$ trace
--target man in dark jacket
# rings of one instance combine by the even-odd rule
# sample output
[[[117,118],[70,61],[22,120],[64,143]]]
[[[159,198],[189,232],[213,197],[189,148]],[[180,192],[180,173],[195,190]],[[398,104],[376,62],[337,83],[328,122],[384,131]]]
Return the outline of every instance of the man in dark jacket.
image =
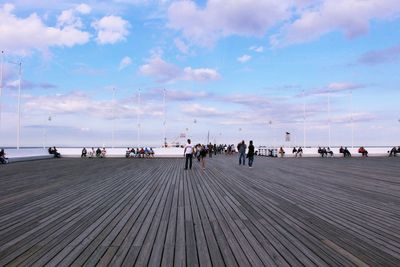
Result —
[[[254,157],[255,152],[253,151],[255,151],[253,143],[253,141],[250,141],[248,149],[248,155],[247,153],[248,161],[249,168],[252,168]]]

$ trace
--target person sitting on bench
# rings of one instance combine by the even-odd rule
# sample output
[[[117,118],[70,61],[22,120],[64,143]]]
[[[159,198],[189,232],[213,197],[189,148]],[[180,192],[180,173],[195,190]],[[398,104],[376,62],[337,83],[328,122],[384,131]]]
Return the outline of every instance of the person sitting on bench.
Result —
[[[6,164],[10,161],[7,160],[9,159],[5,157],[6,154],[3,148],[2,150],[1,148],[0,153],[0,163],[2,164]]]
[[[358,153],[361,153],[362,155],[362,157],[368,157],[368,152],[364,147],[360,147],[358,151]]]
[[[396,147],[394,147],[390,150],[389,157],[395,156],[393,157],[395,157],[397,153],[400,153],[400,145],[397,150]]]
[[[87,151],[85,147],[82,149],[81,156],[81,158],[85,157],[85,159],[87,155]]]
[[[97,148],[96,153],[96,157],[101,157],[101,154],[102,152],[100,148]]]
[[[331,151],[330,147],[327,147],[326,152],[327,156],[329,153],[330,157],[333,157],[333,151]]]
[[[322,156],[321,157],[327,156],[327,153],[325,148],[323,148],[319,147],[318,149],[318,153]]]
[[[104,146],[101,151],[101,157],[104,158],[105,157],[107,152]]]
[[[280,147],[279,152],[278,152],[280,156],[280,157],[284,157],[285,152],[283,148],[284,147]]]
[[[351,157],[351,153],[350,152],[347,148],[346,146],[343,151],[344,157]]]
[[[53,156],[56,158],[60,158],[61,156],[61,155],[57,150],[55,146],[53,148],[51,147],[50,146],[48,150],[49,154],[55,155]]]
[[[295,157],[300,156],[298,157],[302,157],[303,152],[302,147],[299,147],[297,150],[296,155],[295,153]]]

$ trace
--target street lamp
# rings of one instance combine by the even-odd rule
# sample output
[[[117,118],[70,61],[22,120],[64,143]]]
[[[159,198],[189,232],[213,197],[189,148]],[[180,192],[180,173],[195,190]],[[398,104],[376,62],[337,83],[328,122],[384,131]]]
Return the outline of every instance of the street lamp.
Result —
[[[1,133],[2,119],[2,98],[3,82],[3,72],[4,56],[4,51],[1,51],[1,57],[0,74],[0,131]]]
[[[21,148],[20,147],[20,133],[21,115],[21,91],[22,73],[22,62],[16,63],[18,62],[10,62],[11,64],[18,65],[19,67],[19,76],[18,95],[18,101],[17,110],[18,116],[17,135],[17,149]]]
[[[113,91],[112,96],[112,149],[114,149],[115,143],[114,145],[115,135],[115,93],[116,89],[114,88],[112,88],[112,93]]]

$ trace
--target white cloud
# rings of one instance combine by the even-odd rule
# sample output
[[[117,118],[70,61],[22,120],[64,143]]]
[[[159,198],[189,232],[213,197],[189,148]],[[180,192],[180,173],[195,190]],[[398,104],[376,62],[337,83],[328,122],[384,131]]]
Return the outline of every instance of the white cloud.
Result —
[[[187,67],[182,71],[184,72],[182,77],[180,78],[184,80],[197,81],[201,81],[216,80],[220,78],[219,74],[216,70],[208,68],[204,68],[192,69],[191,67]]]
[[[282,27],[280,31],[277,35],[271,36],[270,41],[271,45],[276,47],[299,43],[303,43],[315,40],[321,36],[332,31],[339,31],[344,33],[346,37],[351,38],[366,34],[369,30],[369,25],[372,20],[377,19],[385,20],[399,17],[400,13],[400,1],[396,0],[337,0],[333,1],[329,0],[316,2],[304,9],[299,11],[298,18]]]
[[[0,47],[6,51],[13,54],[25,55],[29,54],[34,50],[38,50],[44,52],[51,46],[66,46],[70,47],[87,43],[90,37],[90,33],[80,30],[80,26],[75,23],[67,23],[65,19],[62,25],[55,27],[50,27],[44,24],[35,12],[34,13],[25,18],[18,18],[13,14],[14,6],[10,4],[5,4],[0,9]],[[65,18],[68,19],[67,14]]]
[[[246,36],[263,36],[269,28],[273,27],[279,22],[288,18],[290,14],[289,9],[291,1],[260,0],[209,0],[204,8],[198,7],[194,1],[180,1],[172,3],[168,10],[168,27],[182,31],[185,38],[196,44],[204,46],[210,46],[221,37],[233,35]]]
[[[264,51],[264,47],[262,46],[252,46],[248,49],[255,52],[262,53]]]
[[[77,6],[76,9],[79,13],[84,14],[89,14],[91,11],[91,7],[89,5],[85,4],[81,4]]]
[[[248,55],[244,55],[242,56],[237,58],[238,61],[242,63],[249,62],[247,61],[251,60],[252,57]]]
[[[75,7],[75,9],[69,9],[62,11],[60,15],[57,18],[57,26],[59,27],[68,26],[72,26],[78,28],[82,28],[83,24],[81,18],[77,16],[78,12],[80,14],[86,15],[90,13],[91,12],[91,8],[89,5],[85,4],[80,4]]]
[[[139,72],[143,75],[150,76],[154,76],[158,82],[169,82],[177,80],[200,81],[206,81],[219,79],[220,77],[219,73],[216,70],[208,68],[201,68],[195,69],[188,67],[181,69],[177,66],[173,64],[167,62],[163,60],[159,54],[154,54],[151,58],[146,61],[148,62],[140,67]]]
[[[123,70],[124,69],[132,64],[132,59],[129,57],[124,57],[121,61],[119,65],[119,70]]]
[[[175,38],[174,41],[175,46],[179,49],[178,50],[184,54],[187,54],[189,52],[189,48],[187,44],[180,39],[179,38]]]
[[[181,106],[181,111],[185,114],[191,116],[203,117],[222,116],[226,114],[227,113],[222,112],[218,109],[217,108],[208,106],[202,105],[196,103],[194,104]]]
[[[171,81],[177,79],[181,74],[181,70],[176,66],[165,61],[158,55],[154,55],[149,59],[147,60],[147,64],[142,65],[139,70],[139,71],[142,75],[149,76],[154,76],[158,81],[162,82]]]
[[[92,26],[97,32],[97,36],[96,41],[100,44],[113,44],[122,41],[126,40],[126,38],[129,34],[128,28],[130,27],[129,22],[125,20],[118,16],[110,15],[112,16],[106,16],[100,19],[93,22]]]

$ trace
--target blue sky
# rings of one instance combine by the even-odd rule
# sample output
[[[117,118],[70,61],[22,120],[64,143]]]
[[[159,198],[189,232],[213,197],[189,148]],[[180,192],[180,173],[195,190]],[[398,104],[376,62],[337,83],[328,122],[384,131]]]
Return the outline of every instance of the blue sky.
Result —
[[[21,106],[21,146],[61,145],[80,146],[111,146],[113,128],[116,146],[150,145],[162,145],[165,129],[168,142],[177,141],[183,133],[198,142],[205,142],[209,131],[211,142],[236,143],[242,139],[254,141],[256,145],[303,145],[305,127],[306,145],[351,145],[354,131],[354,145],[398,145],[400,130],[399,93],[400,39],[400,2],[395,0],[245,0],[171,1],[167,0],[61,1],[0,1],[0,48],[3,52],[3,80],[1,103],[1,146],[15,146],[17,127],[18,66],[10,62],[22,62],[23,72]],[[291,132],[291,143],[284,143],[285,132]],[[163,102],[164,88],[166,93],[165,113]]]

